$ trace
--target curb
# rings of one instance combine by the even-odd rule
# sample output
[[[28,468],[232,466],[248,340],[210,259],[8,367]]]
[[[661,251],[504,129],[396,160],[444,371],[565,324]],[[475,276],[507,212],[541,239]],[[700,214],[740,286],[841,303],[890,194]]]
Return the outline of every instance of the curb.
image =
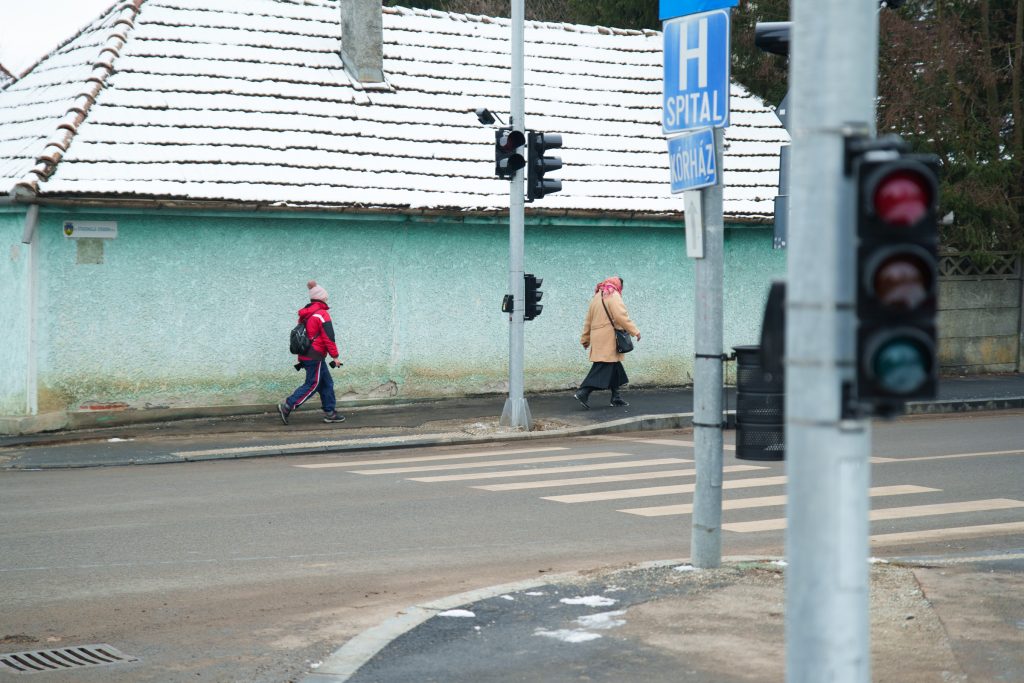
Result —
[[[912,402],[906,404],[905,415],[939,414],[965,412],[993,411],[1024,408],[1024,397],[1007,397],[999,398],[961,399],[940,400],[925,402]]]
[[[325,659],[316,670],[299,679],[298,683],[344,683],[362,667],[394,640],[417,627],[442,611],[462,607],[507,593],[522,591],[565,581],[583,576],[585,569],[549,575],[541,579],[532,579],[487,587],[449,596],[433,601],[408,607],[402,610],[395,616],[356,635]],[[613,571],[635,571],[688,563],[687,559],[649,561],[626,566]],[[777,558],[761,556],[735,556],[722,558],[722,564],[735,562],[770,561]]]
[[[356,635],[324,660],[316,672],[308,674],[298,683],[343,683],[395,639],[415,628],[440,612],[507,593],[539,587],[555,581],[561,581],[578,576],[580,572],[567,572],[548,576],[543,579],[533,579],[493,586],[457,594],[419,605],[414,605],[400,611],[398,615]]]
[[[595,435],[601,434],[662,430],[690,427],[693,413],[673,413],[670,414],[638,416],[583,426],[535,432],[516,432],[471,436],[459,433],[425,434],[395,437],[372,437],[357,439],[311,442],[295,446],[259,446],[179,451],[144,462],[135,461],[86,463],[75,462],[44,464],[34,463],[29,460],[0,465],[3,470],[52,469],[78,469],[92,467],[172,463],[334,453],[345,453],[425,447],[467,445]]]
[[[300,447],[255,446],[230,449],[216,449],[174,452],[184,462],[208,460],[351,452],[437,446],[468,445],[508,441],[525,441],[542,439],[592,435],[608,433],[677,429],[690,426],[692,422],[692,413],[672,413],[668,414],[631,417],[584,426],[533,432],[514,432],[473,436],[458,434],[427,434],[404,437],[375,437],[342,441],[332,441]]]

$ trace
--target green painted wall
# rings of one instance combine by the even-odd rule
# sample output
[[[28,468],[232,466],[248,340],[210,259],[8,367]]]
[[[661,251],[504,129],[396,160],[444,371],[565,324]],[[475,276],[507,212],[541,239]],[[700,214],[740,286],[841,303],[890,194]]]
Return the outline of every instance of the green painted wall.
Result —
[[[39,289],[39,411],[73,409],[88,403],[125,403],[137,407],[247,404],[278,401],[300,383],[285,341],[298,309],[307,302],[305,282],[314,277],[329,290],[345,368],[334,374],[339,398],[452,395],[507,391],[508,323],[499,306],[507,289],[508,229],[501,221],[306,214],[248,214],[80,210],[65,211],[44,207],[40,212]],[[597,280],[616,273],[626,278],[626,302],[644,337],[626,363],[633,385],[686,383],[692,378],[693,274],[681,226],[670,224],[544,219],[526,226],[526,270],[544,278],[543,315],[526,325],[527,391],[574,387],[590,365],[578,341],[585,307]],[[784,272],[784,252],[772,251],[770,229],[745,227],[726,230],[725,346],[756,342],[769,280]],[[0,213],[0,234],[10,253],[0,271],[4,295],[4,353],[0,363],[0,414],[19,414],[25,409],[24,380],[11,379],[24,360],[26,266],[12,251],[21,236],[22,217]],[[108,241],[65,239],[60,226],[67,220],[117,220],[119,237]]]

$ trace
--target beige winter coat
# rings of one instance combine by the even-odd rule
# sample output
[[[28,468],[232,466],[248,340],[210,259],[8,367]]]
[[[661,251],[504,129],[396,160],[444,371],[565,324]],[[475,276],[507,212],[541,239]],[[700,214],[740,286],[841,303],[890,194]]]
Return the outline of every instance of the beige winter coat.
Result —
[[[581,342],[585,346],[589,346],[589,357],[592,362],[619,362],[623,360],[624,355],[616,351],[615,337],[612,325],[609,320],[609,313],[617,328],[625,330],[633,337],[640,337],[640,331],[630,318],[621,295],[616,292],[602,302],[602,295],[598,292],[592,297],[585,319]],[[604,313],[607,306],[608,314]]]

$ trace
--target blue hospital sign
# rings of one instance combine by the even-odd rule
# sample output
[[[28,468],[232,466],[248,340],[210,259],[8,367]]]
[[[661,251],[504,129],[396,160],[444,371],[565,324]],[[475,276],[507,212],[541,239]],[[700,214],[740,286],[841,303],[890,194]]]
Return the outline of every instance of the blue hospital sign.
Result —
[[[671,186],[671,193],[693,190],[716,184],[717,176],[715,146],[713,129],[708,128],[690,134],[668,139]]]
[[[710,127],[725,127],[729,125],[730,46],[729,39],[729,14],[727,10],[716,10],[711,12],[680,17],[664,23],[664,70],[663,133],[669,134]]]

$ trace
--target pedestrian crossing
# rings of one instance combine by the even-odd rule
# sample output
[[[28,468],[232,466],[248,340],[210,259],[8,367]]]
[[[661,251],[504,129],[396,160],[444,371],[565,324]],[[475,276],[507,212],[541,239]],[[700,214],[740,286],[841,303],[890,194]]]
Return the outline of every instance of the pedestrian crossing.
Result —
[[[294,466],[310,470],[341,469],[348,475],[381,477],[389,475],[420,484],[453,484],[497,494],[521,492],[548,503],[579,505],[626,501],[613,506],[615,513],[641,519],[687,516],[693,513],[693,502],[658,503],[656,499],[666,496],[686,496],[695,492],[697,473],[692,459],[693,442],[688,440],[602,434],[582,441],[599,447],[591,450],[561,446],[547,446],[444,453],[395,458],[304,463]],[[870,499],[908,501],[908,505],[882,506],[870,510],[870,522],[923,518],[937,521],[934,529],[881,532],[870,537],[872,546],[888,546],[1024,533],[1024,500],[1001,497],[939,502],[927,498],[943,489],[905,482],[869,488]],[[784,531],[787,476],[779,474],[780,464],[727,464],[723,469],[722,531],[734,536]],[[1024,451],[993,451],[985,452],[902,458],[871,458],[879,466],[896,462],[963,457],[1024,455]],[[979,513],[1012,514],[1016,519],[985,524],[971,523]],[[736,511],[769,515],[759,519],[730,519]],[[961,515],[966,523],[956,526],[946,522]],[[765,495],[757,495],[758,490],[776,488]],[[614,445],[614,450],[599,449],[601,444]],[[666,484],[647,485],[662,479]]]

